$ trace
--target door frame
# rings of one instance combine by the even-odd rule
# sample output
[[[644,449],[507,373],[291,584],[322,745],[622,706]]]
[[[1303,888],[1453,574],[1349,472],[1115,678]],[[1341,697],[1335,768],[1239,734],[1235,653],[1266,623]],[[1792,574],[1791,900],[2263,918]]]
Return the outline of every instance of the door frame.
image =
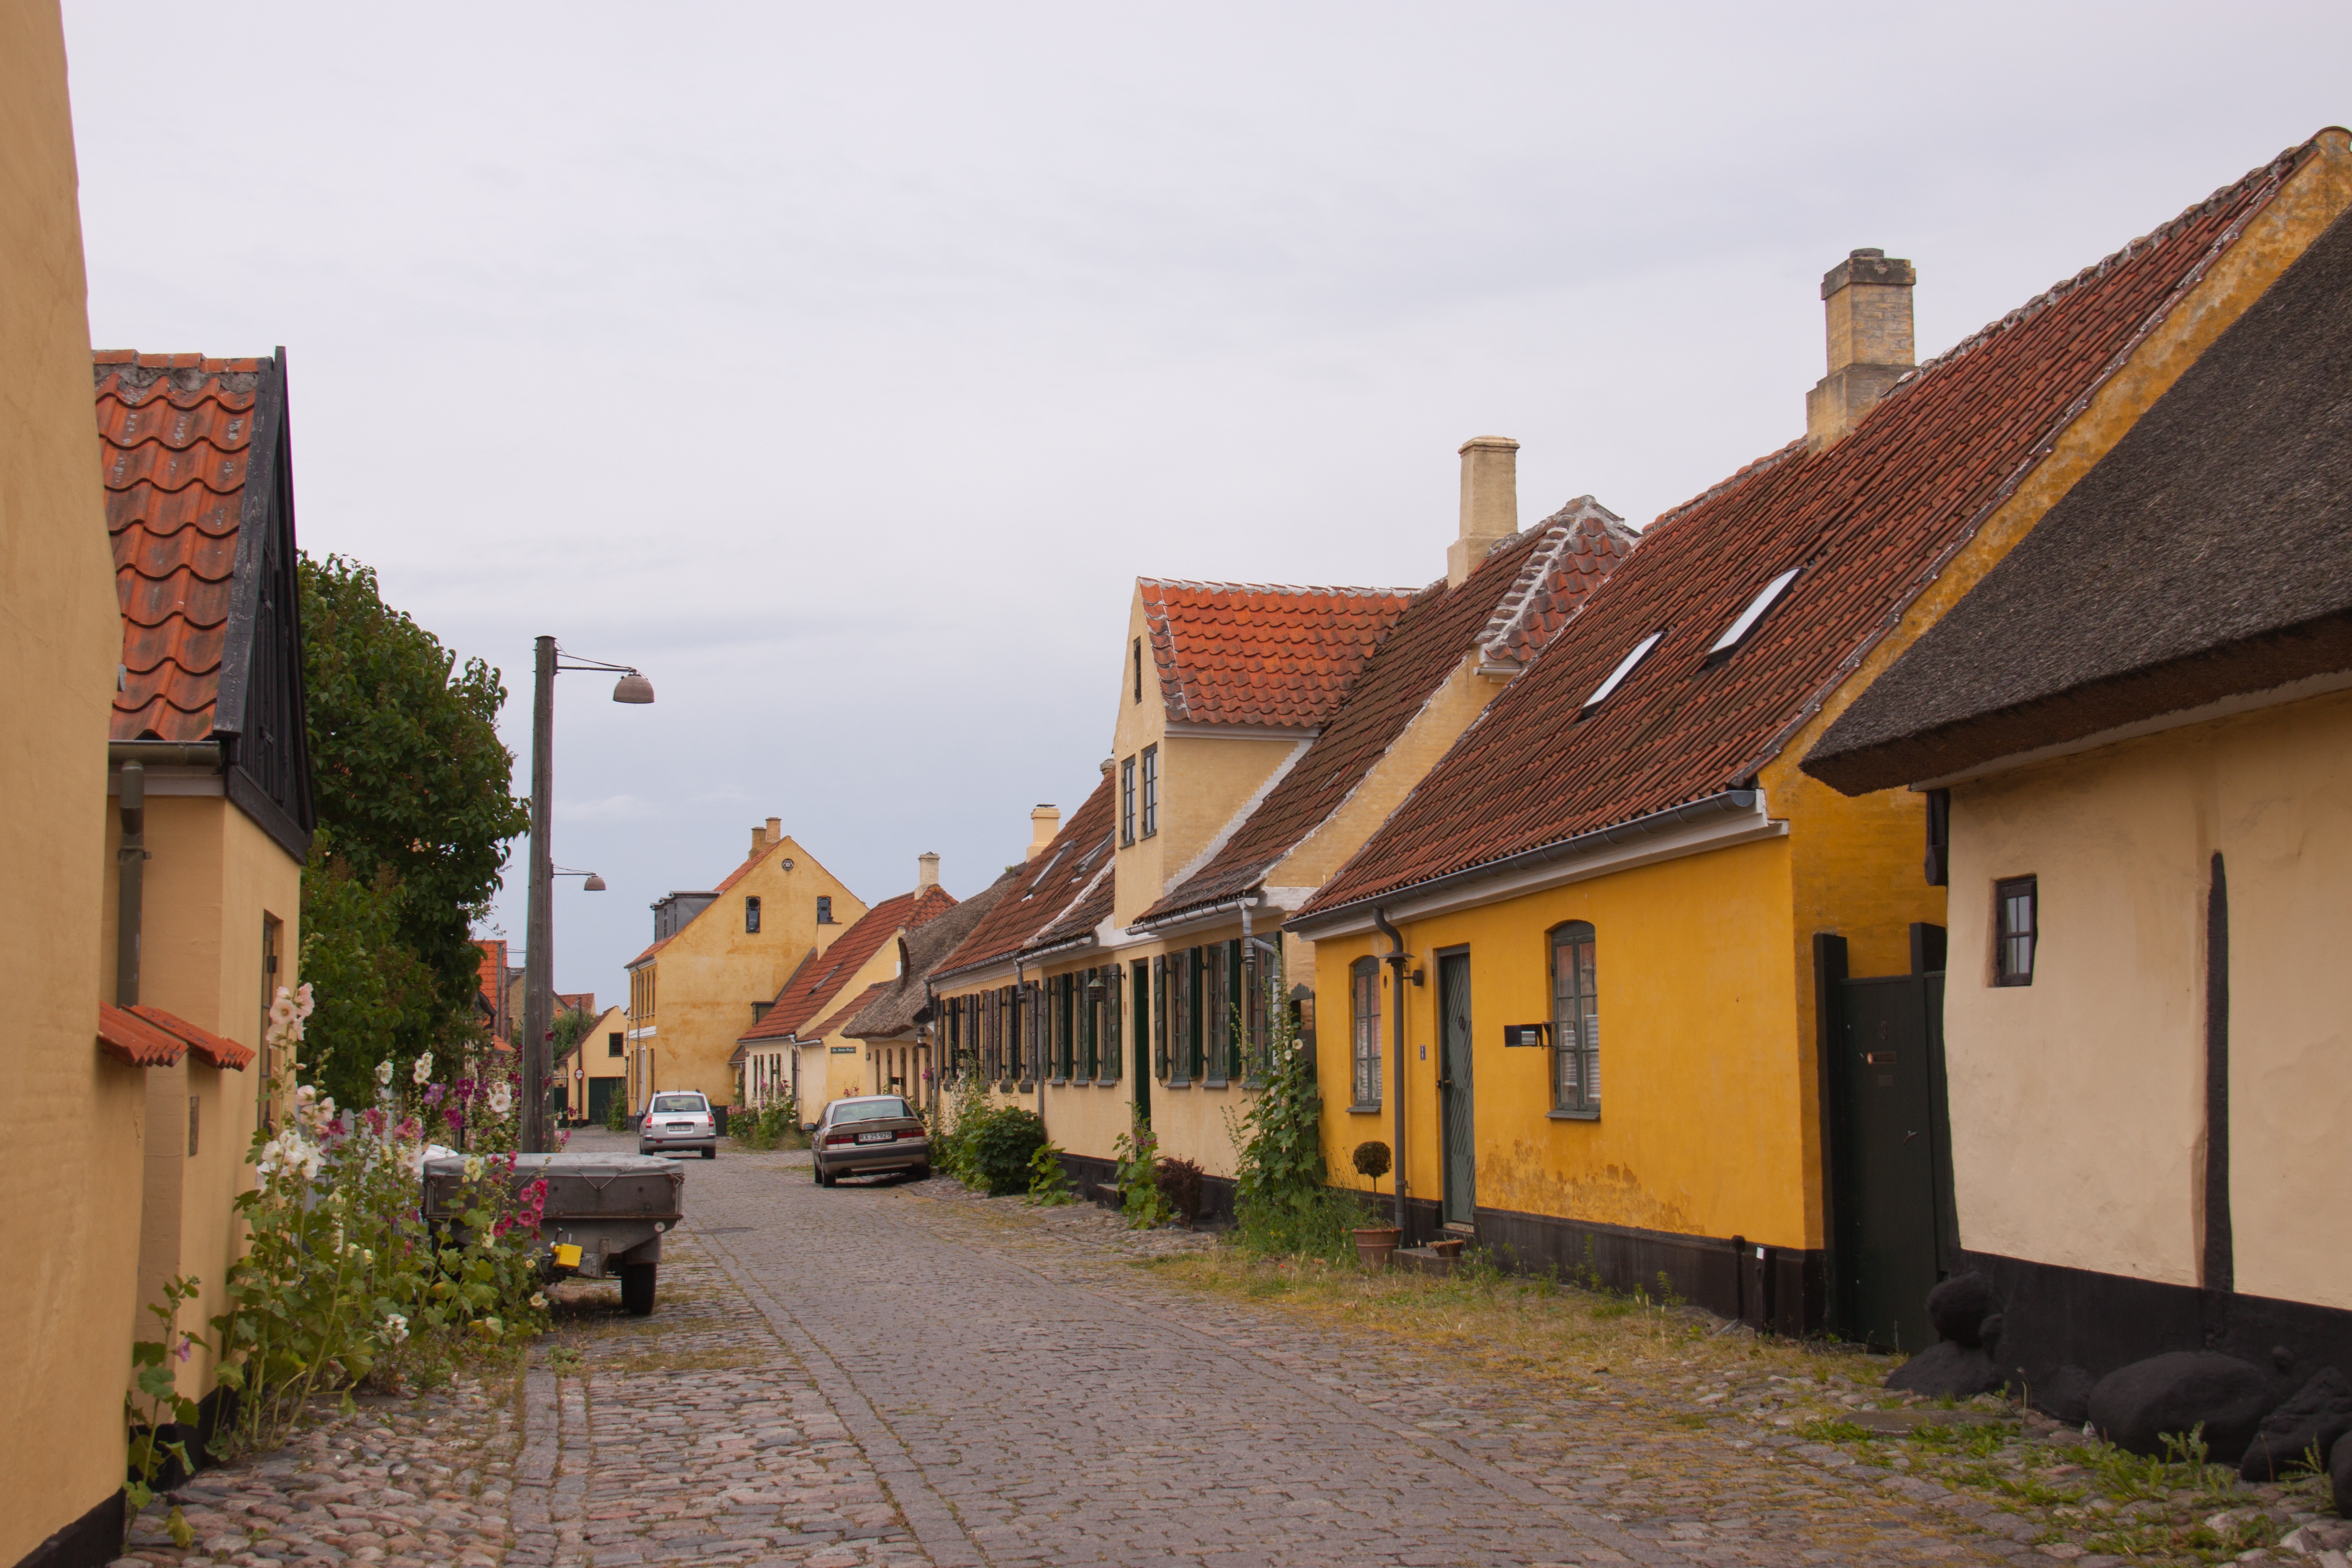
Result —
[[[1434,950],[1432,956],[1437,970],[1436,1032],[1439,1055],[1436,1071],[1440,1189],[1439,1228],[1451,1224],[1475,1225],[1476,1201],[1475,1089],[1475,1019],[1471,1006],[1470,945],[1458,944]],[[1461,960],[1464,1023],[1460,1081],[1454,1081],[1447,1037],[1447,963],[1454,959]],[[1467,1176],[1462,1220],[1452,1220],[1453,1186],[1449,1142],[1450,1122],[1457,1114],[1461,1119],[1461,1134]]]

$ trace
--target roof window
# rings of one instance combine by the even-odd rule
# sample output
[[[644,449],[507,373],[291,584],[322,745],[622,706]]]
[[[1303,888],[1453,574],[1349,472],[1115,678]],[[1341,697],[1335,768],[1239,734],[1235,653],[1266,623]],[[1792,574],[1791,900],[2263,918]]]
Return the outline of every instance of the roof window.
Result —
[[[1635,646],[1604,680],[1585,700],[1581,710],[1588,711],[1607,699],[1632,672],[1643,658],[1654,647],[1664,636],[1664,629],[1652,633]]]
[[[1735,620],[1708,649],[1709,658],[1727,653],[1737,647],[1798,575],[1801,568],[1790,568],[1774,578],[1760,590]]]

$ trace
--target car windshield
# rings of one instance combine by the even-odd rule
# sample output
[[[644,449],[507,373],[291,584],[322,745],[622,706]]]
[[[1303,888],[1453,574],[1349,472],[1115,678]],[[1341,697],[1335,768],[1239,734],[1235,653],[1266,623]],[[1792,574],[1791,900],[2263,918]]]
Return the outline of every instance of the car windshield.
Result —
[[[702,1112],[706,1108],[700,1095],[679,1094],[657,1095],[653,1103],[654,1113]]]
[[[858,1121],[895,1118],[908,1118],[910,1114],[903,1100],[892,1097],[839,1102],[834,1107],[832,1120],[836,1124]]]

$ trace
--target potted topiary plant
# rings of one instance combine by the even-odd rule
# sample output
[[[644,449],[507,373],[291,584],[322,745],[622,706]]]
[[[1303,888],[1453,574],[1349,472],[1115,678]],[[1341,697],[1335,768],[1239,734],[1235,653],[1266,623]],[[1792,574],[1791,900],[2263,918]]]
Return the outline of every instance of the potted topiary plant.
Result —
[[[1352,1229],[1352,1234],[1360,1262],[1369,1268],[1387,1268],[1401,1240],[1402,1231],[1396,1226],[1370,1226]],[[1370,1179],[1377,1196],[1379,1179],[1391,1170],[1391,1153],[1385,1142],[1370,1140],[1357,1146],[1351,1159],[1356,1171]]]

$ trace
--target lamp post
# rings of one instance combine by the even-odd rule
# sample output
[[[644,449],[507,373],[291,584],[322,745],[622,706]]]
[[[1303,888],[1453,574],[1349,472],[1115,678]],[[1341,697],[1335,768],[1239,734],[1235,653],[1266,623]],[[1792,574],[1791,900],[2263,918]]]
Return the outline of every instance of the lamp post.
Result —
[[[551,1075],[550,1054],[552,1019],[551,882],[555,875],[551,845],[552,713],[554,678],[562,669],[619,672],[612,700],[625,704],[649,704],[655,700],[651,683],[633,667],[565,656],[551,635],[536,638],[531,771],[531,818],[527,918],[523,1036],[520,1052],[522,1079],[520,1147],[522,1152],[547,1152],[551,1145],[548,1111]],[[585,877],[584,890],[603,890],[603,879],[593,873],[566,872]]]

